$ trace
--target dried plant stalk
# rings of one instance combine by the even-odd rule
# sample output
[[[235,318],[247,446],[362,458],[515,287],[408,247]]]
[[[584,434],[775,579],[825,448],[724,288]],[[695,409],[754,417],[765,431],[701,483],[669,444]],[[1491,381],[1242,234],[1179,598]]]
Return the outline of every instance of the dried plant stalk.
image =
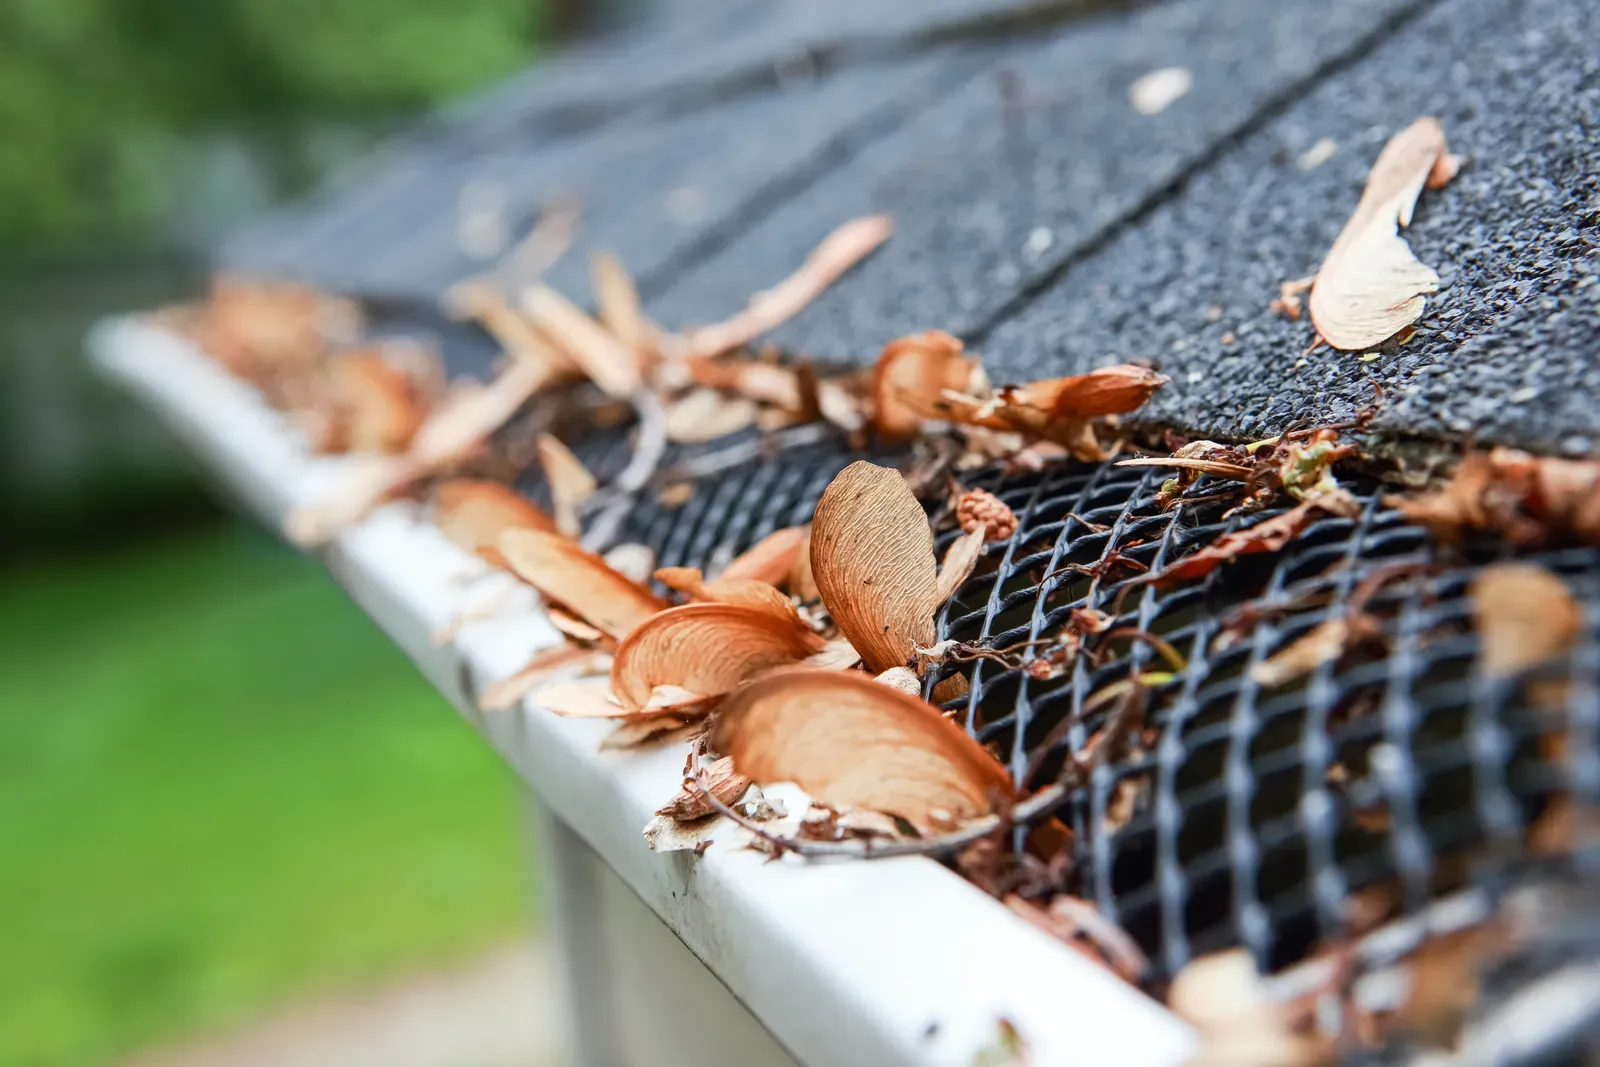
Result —
[[[747,344],[758,336],[793,317],[842,275],[882,244],[893,232],[892,220],[885,214],[854,219],[838,227],[817,246],[799,269],[777,285],[754,296],[744,311],[724,322],[695,329],[687,336],[687,355],[691,357],[712,357]]]

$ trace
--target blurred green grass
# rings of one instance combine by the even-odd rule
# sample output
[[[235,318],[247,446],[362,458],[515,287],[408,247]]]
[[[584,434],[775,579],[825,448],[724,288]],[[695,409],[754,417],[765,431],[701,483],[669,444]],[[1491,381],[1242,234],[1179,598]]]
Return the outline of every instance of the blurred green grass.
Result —
[[[317,567],[242,525],[213,525],[141,548],[13,570],[0,576],[0,705],[0,826],[5,826],[0,898],[6,936],[0,955],[0,1067],[51,1067],[100,1062],[145,1044],[255,1016],[295,997],[379,980],[409,968],[447,961],[527,930],[530,902],[522,807],[513,777]]]

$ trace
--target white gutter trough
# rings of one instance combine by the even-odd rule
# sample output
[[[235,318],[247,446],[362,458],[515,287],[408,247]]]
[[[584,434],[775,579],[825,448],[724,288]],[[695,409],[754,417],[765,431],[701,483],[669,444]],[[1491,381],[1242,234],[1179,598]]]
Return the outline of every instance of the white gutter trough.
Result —
[[[556,888],[552,924],[567,956],[576,1060],[585,1067],[656,1064],[967,1065],[997,1042],[1002,1018],[1015,1027],[1033,1065],[1167,1067],[1181,1063],[1196,1045],[1192,1033],[1159,1004],[1036,929],[938,863],[924,858],[834,862],[774,861],[753,851],[715,845],[704,854],[650,852],[640,830],[679,786],[686,746],[602,753],[608,723],[559,718],[533,706],[484,714],[474,694],[523,665],[532,651],[560,639],[528,594],[496,618],[466,624],[447,646],[433,643],[435,630],[515,582],[448,543],[412,504],[397,502],[336,539],[322,557],[336,579],[519,773],[551,818],[543,840]],[[259,519],[276,529],[289,509],[315,498],[339,476],[344,460],[309,455],[297,430],[184,338],[130,319],[104,323],[89,341],[99,368],[150,406]]]

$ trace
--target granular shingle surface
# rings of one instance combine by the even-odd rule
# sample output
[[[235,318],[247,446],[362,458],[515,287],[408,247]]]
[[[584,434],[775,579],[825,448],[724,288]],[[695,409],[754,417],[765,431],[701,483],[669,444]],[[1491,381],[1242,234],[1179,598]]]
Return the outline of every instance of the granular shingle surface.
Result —
[[[1156,359],[1175,380],[1150,406],[1148,417],[1206,435],[1262,436],[1300,419],[1338,418],[1372,402],[1377,382],[1385,399],[1376,427],[1398,434],[1459,438],[1469,434],[1551,450],[1587,453],[1600,441],[1600,260],[1600,48],[1600,14],[1593,5],[1562,0],[1449,0],[1326,82],[1270,125],[1195,175],[1181,193],[1068,270],[1060,282],[984,339],[983,349],[1002,378],[1068,373],[1113,360]],[[1312,274],[1353,208],[1372,161],[1388,136],[1420,114],[1437,114],[1466,168],[1447,189],[1422,195],[1407,237],[1416,255],[1441,273],[1441,292],[1429,301],[1413,340],[1369,357],[1323,349],[1299,360],[1313,334],[1308,322],[1288,322],[1267,310],[1280,281]],[[1332,159],[1306,172],[1295,161],[1321,137],[1338,143]]]
[[[439,118],[338,190],[239,241],[225,263],[382,298],[388,323],[436,323],[438,296],[450,282],[483,268],[457,249],[458,207],[463,187],[501,189],[507,230],[523,232],[555,194],[573,193],[583,206],[576,244],[546,279],[580,301],[588,299],[587,258],[596,249],[616,251],[637,277],[651,315],[670,328],[722,318],[790,271],[840,221],[873,210],[894,214],[893,240],[767,339],[796,354],[864,362],[896,335],[937,327],[965,336],[1000,381],[1076,372],[1119,359],[1155,360],[1174,378],[1143,417],[1197,435],[1254,438],[1296,421],[1342,418],[1383,396],[1375,427],[1391,437],[1499,441],[1576,454],[1600,450],[1600,147],[1600,13],[1587,0],[1168,0],[1153,4],[947,0],[916,14],[912,5],[727,6],[701,22],[708,44],[784,62],[780,43],[867,42],[848,62],[820,62],[807,74],[734,85],[666,53],[682,47],[689,24],[665,19]],[[1366,355],[1306,350],[1313,332],[1268,310],[1280,282],[1312,273],[1352,210],[1373,159],[1389,135],[1421,114],[1437,114],[1467,167],[1447,189],[1424,192],[1407,239],[1443,279],[1409,342]],[[594,112],[587,128],[555,130],[529,118],[613,63],[640,64],[639,79],[707,90],[693,107]],[[1165,66],[1188,70],[1193,87],[1158,115],[1138,115],[1127,98],[1134,79]],[[447,342],[453,368],[486,371],[488,347],[457,330]],[[1020,12],[1038,21],[992,27]]]
[[[653,306],[664,323],[677,324],[721,316],[749,285],[752,263],[762,264],[758,279],[798,257],[840,218],[868,207],[869,197],[895,212],[895,240],[773,336],[785,348],[836,358],[869,356],[892,337],[933,326],[964,335],[987,323],[1015,297],[1173,182],[1251,117],[1411,8],[1398,0],[1368,0],[1330,5],[1312,0],[1254,0],[1232,3],[1179,0],[1125,16],[1100,18],[1063,29],[1048,44],[1001,49],[987,76],[874,147],[866,164],[843,168],[683,281]],[[1157,115],[1140,115],[1129,102],[1128,87],[1142,75],[1169,66],[1190,70],[1193,89]],[[1007,108],[997,84],[1012,83],[1016,105]]]

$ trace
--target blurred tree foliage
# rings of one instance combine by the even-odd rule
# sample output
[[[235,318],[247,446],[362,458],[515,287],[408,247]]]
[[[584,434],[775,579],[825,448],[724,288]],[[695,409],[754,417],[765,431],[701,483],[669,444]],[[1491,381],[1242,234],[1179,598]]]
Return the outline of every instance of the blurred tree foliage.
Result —
[[[542,28],[538,0],[0,0],[0,246],[33,247],[132,234],[167,215],[173,197],[169,175],[185,135],[220,129],[273,132],[313,118],[364,119],[414,110],[492,81],[526,63]]]

